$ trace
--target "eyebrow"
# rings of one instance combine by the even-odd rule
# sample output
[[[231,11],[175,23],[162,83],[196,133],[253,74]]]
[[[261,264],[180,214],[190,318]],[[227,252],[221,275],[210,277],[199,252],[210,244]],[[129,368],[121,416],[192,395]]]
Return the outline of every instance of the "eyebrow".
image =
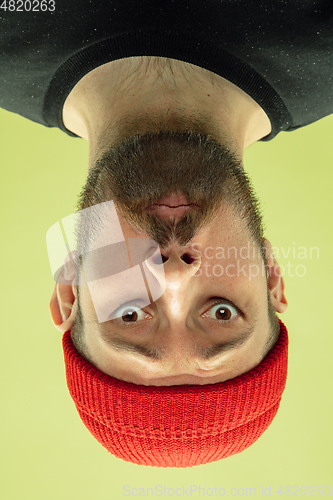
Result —
[[[101,338],[115,349],[122,352],[129,352],[138,356],[148,358],[157,361],[163,360],[164,352],[164,348],[156,348],[146,345],[139,344],[127,341],[125,339],[118,337],[112,337],[102,333]],[[215,344],[208,348],[200,348],[195,351],[196,356],[203,360],[210,360],[216,357],[220,354],[241,347],[249,339],[253,332],[255,324],[244,330],[238,338],[231,341]]]

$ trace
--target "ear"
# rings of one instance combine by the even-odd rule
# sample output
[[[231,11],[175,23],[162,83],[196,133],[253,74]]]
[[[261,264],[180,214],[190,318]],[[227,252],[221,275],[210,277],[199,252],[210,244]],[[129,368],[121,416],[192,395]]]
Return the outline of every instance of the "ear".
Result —
[[[285,284],[283,278],[281,274],[281,269],[279,265],[276,261],[274,256],[272,247],[271,243],[267,240],[265,240],[266,254],[267,258],[268,286],[269,290],[272,304],[277,313],[281,313],[285,312],[288,306],[288,304],[285,295]]]
[[[63,270],[59,276],[60,277],[59,282],[56,283],[49,305],[52,320],[56,328],[63,333],[71,329],[76,319],[78,311],[77,290],[76,286],[72,284],[65,284],[61,283],[62,279],[61,278],[66,274]]]

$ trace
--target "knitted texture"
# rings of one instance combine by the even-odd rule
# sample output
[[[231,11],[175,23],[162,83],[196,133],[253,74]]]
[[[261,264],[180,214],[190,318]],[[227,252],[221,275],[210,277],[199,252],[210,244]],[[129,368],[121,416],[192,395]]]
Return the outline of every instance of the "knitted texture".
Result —
[[[83,358],[73,346],[69,331],[64,334],[63,339],[67,384],[81,419],[90,432],[110,453],[123,460],[142,465],[162,467],[188,467],[213,462],[240,452],[252,445],[269,426],[277,412],[286,383],[288,356],[288,334],[285,326],[280,320],[280,333],[278,341],[272,350],[260,364],[248,372],[235,378],[220,383],[204,385],[148,386],[138,385],[121,381],[103,373]]]

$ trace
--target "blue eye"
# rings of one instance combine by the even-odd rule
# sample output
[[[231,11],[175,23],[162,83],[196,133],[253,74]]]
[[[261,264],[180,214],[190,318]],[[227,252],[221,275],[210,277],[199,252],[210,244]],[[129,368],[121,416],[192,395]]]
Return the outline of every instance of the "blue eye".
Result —
[[[239,314],[236,308],[230,304],[222,301],[220,301],[220,302],[213,305],[206,314],[209,314],[209,317],[213,317],[213,319],[216,319],[222,321],[229,321],[231,320]],[[213,313],[213,316],[210,315],[210,313]]]

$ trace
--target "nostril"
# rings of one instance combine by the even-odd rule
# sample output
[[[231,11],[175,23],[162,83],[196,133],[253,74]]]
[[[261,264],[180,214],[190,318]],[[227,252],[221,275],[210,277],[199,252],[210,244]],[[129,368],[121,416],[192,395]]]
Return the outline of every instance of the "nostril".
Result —
[[[165,255],[162,253],[157,252],[151,257],[154,263],[154,264],[158,265],[163,264],[169,260],[169,257]],[[189,253],[185,253],[179,257],[187,264],[191,264],[195,262],[196,258],[192,255]]]
[[[161,265],[161,264],[166,262],[168,259],[168,257],[167,257],[162,254],[156,253],[152,258],[153,262],[157,265]]]
[[[182,255],[181,258],[186,264],[192,264],[195,260],[195,258],[189,254],[187,253],[186,253]]]

